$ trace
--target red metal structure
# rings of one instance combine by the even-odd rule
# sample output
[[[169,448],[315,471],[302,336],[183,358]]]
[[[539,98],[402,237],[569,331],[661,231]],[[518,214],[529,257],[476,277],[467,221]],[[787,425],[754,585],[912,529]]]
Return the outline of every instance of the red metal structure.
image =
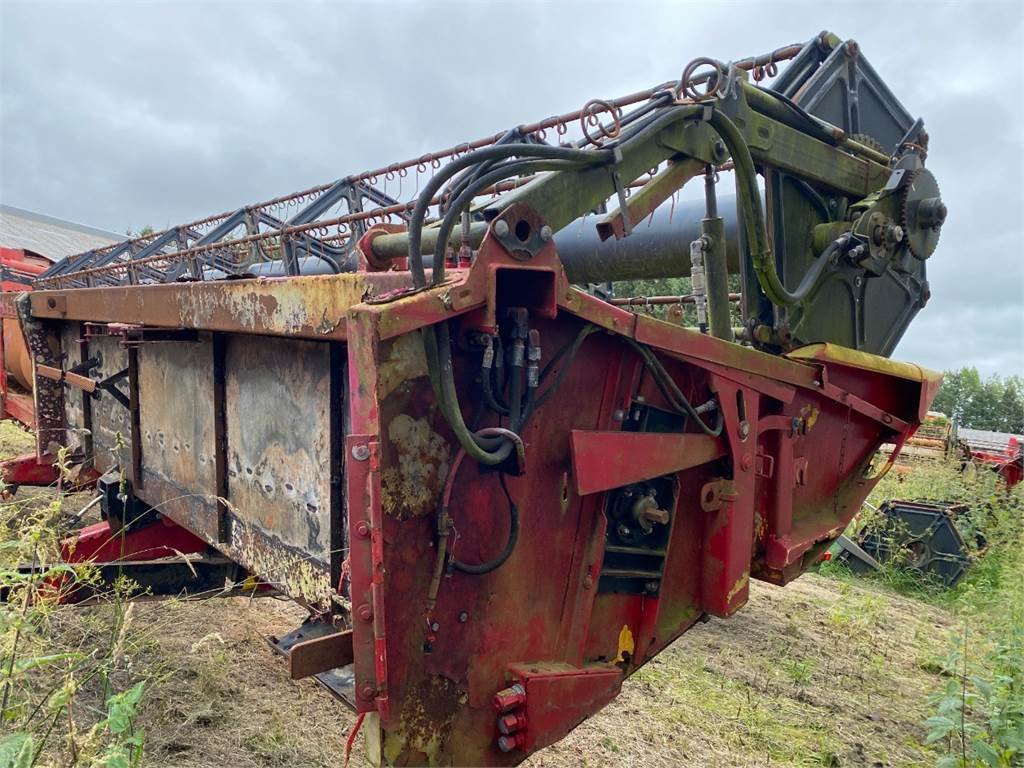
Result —
[[[1006,484],[1008,490],[1024,480],[1024,446],[1019,435],[967,429],[959,429],[958,439],[969,452],[971,462],[990,468],[998,474]]]
[[[13,304],[13,297],[16,293],[31,290],[31,281],[52,265],[50,260],[27,251],[0,247],[0,318],[2,325],[0,332],[0,357],[3,363],[0,367],[0,418],[13,417],[30,428],[34,426],[34,415],[31,388],[32,371],[30,362]]]
[[[556,118],[379,172],[430,171],[410,204],[388,202],[367,173],[313,191],[347,189],[379,206],[327,221],[316,197],[289,223],[269,213],[276,201],[70,259],[42,277],[17,306],[34,356],[39,444],[61,443],[83,464],[103,473],[105,529],[88,540],[126,530],[146,549],[162,545],[178,525],[199,554],[238,569],[219,576],[239,581],[250,575],[309,607],[313,622],[282,642],[293,676],[321,675],[363,715],[371,757],[390,764],[511,765],[561,737],[616,696],[624,679],[704,616],[729,617],[746,603],[751,577],[784,585],[806,570],[839,534],[888,465],[871,466],[882,442],[901,447],[924,417],[940,380],[934,373],[885,358],[927,296],[923,270],[946,212],[923,159],[927,138],[850,44],[826,35],[730,66],[698,59],[673,83],[612,102],[592,102],[577,114],[583,137],[567,146],[567,118]],[[683,328],[614,305],[580,283],[650,276],[690,273],[697,325]],[[664,253],[644,246],[642,223],[693,176],[706,184],[699,229],[663,231],[674,246]],[[564,239],[569,225],[611,201],[619,207],[596,222],[614,252]],[[852,137],[860,119],[855,113],[821,116],[836,88],[859,97],[870,137]],[[715,183],[727,163],[736,170],[737,212],[719,216]],[[728,272],[741,278],[740,316],[732,321]],[[780,74],[770,90],[748,82],[756,80]],[[118,563],[143,556],[121,546]],[[543,131],[554,128],[560,145],[546,144]],[[308,274],[313,261],[332,274]]]
[[[31,429],[35,426],[31,362],[12,299],[19,293],[31,290],[31,281],[52,266],[51,260],[26,250],[0,247],[0,346],[0,419],[12,418]],[[20,485],[50,486],[58,480],[58,474],[53,465],[53,457],[44,453],[35,452],[0,462],[0,478],[9,492],[15,492]]]

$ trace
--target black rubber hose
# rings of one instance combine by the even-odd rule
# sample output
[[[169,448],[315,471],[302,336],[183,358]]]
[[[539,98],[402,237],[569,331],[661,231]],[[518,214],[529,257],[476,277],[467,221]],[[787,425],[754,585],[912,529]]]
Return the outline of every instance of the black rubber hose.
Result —
[[[516,365],[513,361],[511,367],[511,379],[509,389],[509,428],[518,434],[521,428],[523,419],[523,364]],[[514,345],[513,350],[513,356],[516,348]]]
[[[718,409],[718,416],[714,427],[707,426],[657,358],[649,348],[627,337],[623,338],[638,353],[659,384],[659,388],[673,407],[680,413],[690,416],[704,433],[715,438],[721,434],[723,423],[721,409]]]
[[[428,364],[428,370],[440,408],[456,437],[469,456],[480,463],[493,466],[502,463],[510,456],[513,447],[510,441],[502,441],[498,448],[492,451],[486,446],[492,443],[476,438],[469,430],[462,415],[455,386],[450,344],[450,336],[447,322],[442,322],[434,326],[429,326],[423,329],[424,347]]]
[[[562,347],[559,351],[545,367],[539,376],[538,393],[528,404],[524,412],[523,423],[525,425],[534,412],[549,399],[562,384],[583,341],[591,334],[599,330],[598,326],[588,324],[582,328],[572,342]],[[555,366],[563,356],[567,357],[565,364],[559,369],[552,384],[540,392],[540,388],[551,374]]]
[[[481,564],[467,564],[452,557],[449,562],[454,569],[463,573],[474,575],[483,575],[494,571],[507,561],[514,550],[518,540],[520,523],[518,510],[511,497],[506,485],[503,473],[499,473],[499,481],[507,501],[509,512],[509,534],[502,552],[492,560]]]
[[[452,201],[438,227],[433,262],[433,280],[435,284],[443,280],[445,256],[451,231],[461,216],[462,209],[468,206],[481,190],[505,178],[544,171],[572,170],[583,165],[577,162],[554,160],[525,160],[496,165],[492,170],[484,174],[466,186],[458,196]]]
[[[443,322],[436,325],[424,328],[422,334],[429,373],[441,410],[460,443],[471,457],[482,464],[495,465],[502,463],[511,453],[511,445],[505,440],[496,451],[490,451],[469,430],[462,415],[454,380],[448,324]],[[562,161],[539,160],[510,163],[505,167],[496,169],[476,180],[455,200],[442,222],[440,233],[444,238],[460,212],[460,208],[471,200],[477,189],[485,187],[496,179],[531,169],[564,168]],[[444,261],[444,243],[439,235],[438,244],[441,256],[434,258],[434,278],[443,277],[443,273],[437,273]]]
[[[493,368],[485,367],[481,367],[481,383],[483,396],[483,400],[490,409],[501,415],[508,415],[509,411],[508,407],[504,406],[497,401],[493,390],[492,375]]]
[[[607,162],[612,159],[612,152],[597,150],[582,150],[540,145],[515,144],[487,147],[476,150],[449,163],[431,178],[421,193],[411,214],[408,233],[409,240],[408,253],[410,271],[415,287],[420,288],[427,286],[421,251],[423,222],[434,196],[447,180],[463,169],[486,161],[514,157],[527,157],[577,161],[585,163]],[[434,265],[435,275],[438,264]]]

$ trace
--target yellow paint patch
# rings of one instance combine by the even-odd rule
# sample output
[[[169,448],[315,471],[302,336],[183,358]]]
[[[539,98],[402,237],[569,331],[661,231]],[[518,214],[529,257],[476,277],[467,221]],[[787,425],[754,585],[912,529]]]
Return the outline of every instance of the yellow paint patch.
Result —
[[[736,595],[748,585],[749,581],[749,570],[740,577],[727,594],[726,599],[727,604],[731,604]]]
[[[801,410],[800,414],[806,426],[806,431],[810,431],[813,427],[821,411],[815,406],[811,404],[806,404]]]
[[[624,661],[627,653],[631,658],[635,649],[635,642],[631,631],[627,625],[624,625],[620,631],[618,641],[618,649],[616,658],[614,663],[620,663]]]

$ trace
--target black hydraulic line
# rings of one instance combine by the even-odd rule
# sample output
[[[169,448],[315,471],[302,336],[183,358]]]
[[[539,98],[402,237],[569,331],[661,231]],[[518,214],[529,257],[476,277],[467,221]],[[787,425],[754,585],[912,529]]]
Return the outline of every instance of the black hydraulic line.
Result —
[[[420,251],[423,217],[431,199],[444,180],[463,167],[470,167],[466,159],[479,155],[485,160],[523,155],[530,157],[539,156],[541,160],[509,163],[505,168],[496,169],[480,177],[455,200],[442,223],[450,228],[461,207],[474,191],[509,175],[516,175],[534,168],[550,167],[551,160],[571,160],[573,167],[581,163],[604,162],[604,156],[596,152],[549,147],[543,145],[529,146],[516,145],[483,149],[455,161],[437,174],[419,198],[409,228],[409,253],[416,256],[409,261],[414,281],[419,288],[425,286],[426,282]],[[450,332],[445,322],[423,328],[422,334],[428,370],[441,410],[460,443],[472,458],[483,464],[494,465],[502,463],[511,453],[512,445],[506,439],[492,452],[468,430],[462,415],[454,380],[450,343]],[[440,257],[435,256],[432,278],[435,284],[443,279],[444,243],[439,237]]]
[[[524,425],[533,413],[550,398],[563,382],[584,340],[593,333],[599,330],[598,326],[588,324],[582,328],[572,342],[562,347],[545,367],[539,377],[538,394],[532,399],[524,413],[523,421]],[[563,356],[567,357],[565,364],[558,371],[553,382],[541,392],[540,389]]]
[[[537,145],[514,145],[492,146],[476,150],[449,163],[435,174],[420,193],[410,219],[408,234],[408,257],[414,285],[419,288],[426,287],[426,277],[422,262],[421,245],[423,222],[431,202],[444,183],[459,171],[484,161],[514,157],[523,157],[577,161],[588,164],[609,161],[612,157],[612,152],[600,150],[583,150]],[[434,264],[435,284],[439,281],[437,274],[438,265]]]
[[[452,557],[449,562],[452,568],[463,573],[474,575],[483,575],[494,571],[508,560],[515,548],[518,539],[520,524],[519,512],[506,486],[504,473],[499,473],[499,481],[508,504],[510,529],[505,545],[500,554],[490,561],[479,564],[468,564]]]
[[[470,432],[462,415],[455,385],[450,346],[451,340],[447,321],[430,326],[423,329],[422,334],[429,375],[441,410],[460,443],[469,456],[480,463],[493,466],[502,463],[511,455],[513,444],[509,441],[502,441],[496,450],[491,450]]]
[[[466,186],[463,190],[451,203],[438,227],[433,262],[433,279],[436,284],[443,280],[445,255],[449,236],[463,209],[470,205],[479,192],[495,183],[508,177],[543,171],[570,170],[581,167],[580,163],[555,160],[525,160],[496,165],[494,168]]]
[[[768,87],[755,85],[754,88],[767,94],[776,99],[793,113],[799,120],[805,128],[807,133],[828,144],[835,146],[840,143],[839,139],[818,120],[785,94]],[[792,126],[800,130],[800,126]]]
[[[690,403],[650,348],[628,337],[622,337],[637,352],[654,377],[662,392],[670,403],[678,412],[690,416],[704,433],[714,437],[720,436],[723,426],[723,420],[721,410],[717,410],[718,416],[716,426],[712,428],[706,425],[695,408]]]
[[[449,209],[451,201],[469,184],[476,180],[481,175],[492,167],[495,161],[489,161],[480,164],[476,167],[470,167],[452,179],[441,195],[441,203],[439,208],[442,214]],[[518,126],[509,130],[491,146],[504,146],[510,143],[522,142],[523,136]]]
[[[509,388],[509,405],[508,412],[510,429],[518,434],[522,426],[523,418],[523,371],[522,348],[517,342],[513,347],[513,358],[511,366],[511,376]]]
[[[505,401],[504,395],[507,385],[507,368],[505,358],[503,343],[500,335],[496,335],[494,339],[497,345],[495,356],[495,371],[497,388],[494,392],[495,398],[499,405],[507,411],[507,404]]]
[[[501,415],[509,415],[509,408],[499,403],[496,398],[493,390],[492,375],[493,368],[489,367],[481,367],[481,380],[482,394],[484,402],[490,409]]]

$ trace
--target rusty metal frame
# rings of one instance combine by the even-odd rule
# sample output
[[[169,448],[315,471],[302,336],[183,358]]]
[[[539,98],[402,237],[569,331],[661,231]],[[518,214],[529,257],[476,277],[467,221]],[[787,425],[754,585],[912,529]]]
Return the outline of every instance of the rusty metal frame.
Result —
[[[410,693],[404,680],[396,686],[391,669],[395,653],[404,669],[399,638],[417,629],[408,607],[388,600],[396,553],[388,532],[397,523],[383,509],[382,474],[390,461],[382,415],[384,347],[431,324],[457,320],[484,329],[497,327],[496,310],[503,282],[515,275],[533,276],[551,299],[538,299],[537,312],[554,323],[587,322],[653,349],[668,363],[705,378],[721,405],[726,430],[717,442],[692,435],[626,435],[617,430],[611,414],[637,382],[638,362],[609,367],[600,402],[604,431],[577,433],[571,455],[579,495],[580,524],[592,532],[577,540],[566,579],[572,619],[558,624],[560,655],[549,661],[563,665],[541,685],[530,671],[519,676],[532,691],[571,691],[595,674],[594,703],[614,695],[623,677],[669,642],[658,610],[638,613],[632,639],[636,661],[625,667],[588,661],[588,636],[596,620],[597,581],[605,534],[600,500],[611,486],[640,481],[656,473],[716,478],[705,469],[725,460],[733,477],[719,477],[702,509],[708,516],[697,605],[670,632],[681,632],[703,612],[727,617],[744,605],[752,575],[783,583],[807,567],[807,555],[837,534],[874,481],[861,477],[866,454],[863,436],[848,467],[836,475],[839,517],[815,517],[786,503],[799,470],[784,442],[806,434],[808,416],[763,413],[763,402],[791,410],[804,401],[841,411],[881,442],[901,439],[916,427],[918,404],[897,410],[843,384],[850,371],[880,387],[891,376],[910,377],[922,401],[932,389],[931,379],[920,370],[884,365],[866,355],[847,360],[836,349],[815,349],[792,358],[769,355],[615,307],[570,285],[551,243],[526,263],[510,257],[498,241],[487,236],[471,268],[453,271],[445,284],[413,293],[404,287],[406,277],[384,273],[201,284],[137,286],[129,294],[117,287],[35,292],[28,300],[36,322],[131,322],[152,329],[191,328],[201,333],[213,330],[214,350],[226,335],[253,334],[326,341],[330,350],[330,436],[331,518],[347,509],[347,525],[332,530],[330,574],[341,574],[346,542],[350,582],[342,601],[351,603],[352,655],[357,709],[377,713],[384,738],[401,728]],[[632,450],[661,455],[674,440],[687,455],[645,467],[623,462],[614,480],[602,483],[593,465],[603,451]],[[546,743],[572,725],[562,720],[547,727],[541,722],[526,731],[518,751]],[[218,453],[222,452],[224,408],[222,354],[213,356]],[[505,754],[486,751],[489,738],[479,734],[447,747],[463,757]],[[757,508],[774,482],[773,518],[760,521]],[[208,542],[235,557],[222,524]],[[266,307],[304,307],[285,323]],[[227,499],[222,460],[218,459],[217,499]],[[766,535],[763,552],[751,562],[750,542]],[[784,436],[775,450],[761,440],[761,434]]]
[[[207,270],[240,267],[221,253],[221,239],[242,224],[255,231],[233,245],[260,247],[259,226],[282,223],[259,205],[71,261],[42,283],[94,286],[33,292],[18,307],[36,362],[40,447],[68,439],[66,346],[83,339],[125,361],[128,379],[131,492],[195,536],[195,547],[212,547],[263,578],[304,565],[309,570],[275,586],[308,607],[331,635],[293,647],[292,673],[315,674],[351,663],[355,703],[387,759],[399,763],[512,764],[563,735],[614,697],[625,679],[705,615],[731,616],[747,601],[751,577],[784,585],[804,571],[840,532],[880,477],[868,473],[879,444],[902,445],[924,415],[938,382],[929,372],[823,343],[778,356],[630,312],[571,285],[550,234],[613,187],[604,167],[542,177],[536,188],[507,197],[497,219],[472,223],[477,235],[436,286],[403,271],[385,271],[368,251],[354,261],[362,271],[326,276],[297,276],[300,252],[334,259],[338,247],[316,236],[328,208],[343,196],[352,212],[366,196],[397,217],[410,210],[376,194],[362,176],[314,189],[312,202],[275,233],[289,277],[206,282]],[[506,309],[528,322],[527,337],[563,343],[591,337],[585,354],[563,360],[566,384],[519,433],[516,457],[489,469],[460,460],[474,446],[457,427],[464,407],[435,385],[444,373],[459,398],[477,387],[477,340],[501,339]],[[878,157],[835,144],[818,143],[813,179],[823,183],[835,175],[823,158],[842,159],[837,189],[865,193],[889,171]],[[636,491],[657,504],[658,538],[650,547],[629,546],[613,504],[617,494]],[[677,166],[605,222],[608,234],[620,235],[698,165]],[[198,445],[172,446],[191,463],[179,465],[143,422],[147,401],[151,422],[180,421]],[[707,125],[679,126],[669,154],[714,160]],[[295,471],[307,485],[299,502],[279,503],[278,486],[260,479],[260,461]],[[494,569],[455,567],[487,560],[507,507],[509,553]],[[163,406],[168,373],[181,363],[190,402]],[[669,415],[658,429],[627,425],[626,412],[638,405]],[[421,343],[441,326],[455,340],[443,365]],[[795,128],[783,127],[781,168],[796,163]],[[119,285],[183,274],[188,268],[195,282]],[[498,407],[478,414],[492,431],[503,424]],[[600,181],[563,200],[585,172]],[[157,384],[145,392],[146,360],[156,360]],[[818,61],[838,43],[830,37],[816,40]],[[666,377],[685,395],[683,409],[664,386]],[[653,146],[644,159],[666,160],[665,146]],[[377,234],[403,245],[384,221]],[[759,138],[750,148],[761,159],[767,147]],[[775,55],[748,68],[774,67]],[[360,229],[370,217],[344,220]]]

